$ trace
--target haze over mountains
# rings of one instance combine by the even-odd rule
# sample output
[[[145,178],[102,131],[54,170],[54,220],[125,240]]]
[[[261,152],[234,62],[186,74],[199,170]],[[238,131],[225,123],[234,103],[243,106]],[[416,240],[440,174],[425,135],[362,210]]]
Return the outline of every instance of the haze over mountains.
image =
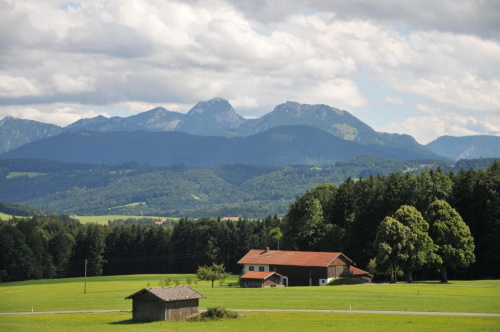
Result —
[[[278,105],[273,111],[257,119],[245,119],[238,114],[227,100],[218,98],[198,103],[186,114],[170,111],[160,107],[127,118],[115,117],[107,118],[102,116],[79,120],[63,128],[54,125],[8,117],[0,121],[0,146],[1,158],[45,158],[66,161],[90,163],[119,163],[131,161],[162,164],[183,164],[187,166],[213,166],[236,163],[260,165],[309,164],[328,164],[366,154],[389,159],[455,159],[459,156],[472,157],[500,157],[500,138],[492,136],[474,137],[472,144],[467,137],[461,138],[459,147],[451,138],[435,141],[426,146],[421,145],[408,135],[379,133],[349,113],[326,105],[308,105],[290,102]]]

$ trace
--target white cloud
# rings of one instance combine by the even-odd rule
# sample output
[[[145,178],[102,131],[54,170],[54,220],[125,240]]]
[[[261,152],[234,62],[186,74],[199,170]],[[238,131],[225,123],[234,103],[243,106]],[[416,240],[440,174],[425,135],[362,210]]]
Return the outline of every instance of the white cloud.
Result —
[[[84,105],[75,104],[71,104],[55,103],[57,104],[45,105],[13,106],[0,106],[0,119],[8,115],[23,119],[28,119],[46,123],[55,124],[61,126],[65,126],[74,122],[82,118],[90,118],[101,115],[109,117],[109,114],[91,109],[82,110]]]
[[[72,77],[66,74],[55,74],[53,77],[54,82],[56,87],[59,92],[68,94],[72,93],[89,92],[95,91],[95,82],[94,78],[86,76]]]
[[[376,2],[366,0],[351,2],[333,0],[307,1],[253,1],[249,2],[213,0],[201,1],[125,0],[121,1],[91,0],[81,2],[79,6],[62,6],[60,1],[7,0],[0,3],[0,105],[2,110],[19,114],[19,108],[31,109],[30,116],[47,119],[56,113],[67,121],[77,117],[103,113],[127,115],[160,106],[173,110],[185,112],[197,102],[218,96],[230,100],[239,113],[247,117],[260,116],[272,110],[275,105],[288,100],[314,104],[323,103],[368,115],[373,102],[384,100],[393,110],[402,109],[412,99],[420,104],[413,118],[386,126],[393,130],[432,120],[432,129],[421,128],[423,138],[446,132],[496,132],[486,121],[497,116],[500,109],[500,45],[495,38],[500,30],[499,21],[492,19],[500,8],[491,1],[419,1],[408,2],[381,0]],[[359,76],[366,77],[385,90],[378,95],[357,84]],[[72,110],[62,111],[56,107],[69,104]],[[494,27],[498,27],[497,32],[487,32]]]
[[[42,95],[44,91],[44,87],[40,83],[33,79],[17,76],[13,76],[2,74],[0,74],[0,97],[7,98],[12,98],[28,96],[38,96]]]
[[[487,122],[481,122],[471,116],[463,116],[455,114],[444,113],[437,115],[431,115],[415,117],[411,117],[402,121],[393,122],[386,126],[378,127],[377,130],[391,133],[408,134],[412,136],[422,144],[426,144],[440,136],[447,135],[456,136],[479,135],[493,135],[500,136],[500,117],[496,117]]]

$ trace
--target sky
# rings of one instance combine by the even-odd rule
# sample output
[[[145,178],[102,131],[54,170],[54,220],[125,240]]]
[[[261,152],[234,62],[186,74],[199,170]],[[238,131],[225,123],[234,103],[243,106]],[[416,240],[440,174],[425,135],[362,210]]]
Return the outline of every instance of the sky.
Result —
[[[185,113],[198,102],[218,97],[229,100],[238,114],[248,118],[256,118],[272,111],[276,105],[289,101],[307,104],[323,104],[346,110],[378,131],[411,135],[420,143],[425,144],[443,135],[500,135],[500,0],[420,0],[410,1],[388,0],[254,0],[250,1],[198,0],[171,1],[163,0],[84,1],[26,0],[0,0],[0,119],[7,115],[65,126],[79,119],[97,116],[130,116],[159,106]]]

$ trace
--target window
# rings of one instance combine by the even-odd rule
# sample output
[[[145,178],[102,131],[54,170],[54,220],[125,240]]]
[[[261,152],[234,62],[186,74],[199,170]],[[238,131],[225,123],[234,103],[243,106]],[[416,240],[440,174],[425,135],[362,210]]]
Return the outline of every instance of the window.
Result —
[[[254,271],[254,266],[249,266],[249,271]]]
[[[260,268],[259,266],[259,271],[264,271],[265,270],[263,266],[261,266]]]

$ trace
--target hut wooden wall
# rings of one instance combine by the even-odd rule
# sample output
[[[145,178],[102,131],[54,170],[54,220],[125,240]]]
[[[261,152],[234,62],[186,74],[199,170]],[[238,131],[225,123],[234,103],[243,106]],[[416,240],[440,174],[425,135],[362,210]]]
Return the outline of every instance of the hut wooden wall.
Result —
[[[144,321],[152,321],[163,320],[165,319],[164,308],[164,302],[160,300],[152,295],[145,292],[137,295],[133,299],[133,320]]]
[[[199,299],[191,299],[189,300],[185,300],[165,302],[165,320],[175,320],[185,318],[198,313]]]

